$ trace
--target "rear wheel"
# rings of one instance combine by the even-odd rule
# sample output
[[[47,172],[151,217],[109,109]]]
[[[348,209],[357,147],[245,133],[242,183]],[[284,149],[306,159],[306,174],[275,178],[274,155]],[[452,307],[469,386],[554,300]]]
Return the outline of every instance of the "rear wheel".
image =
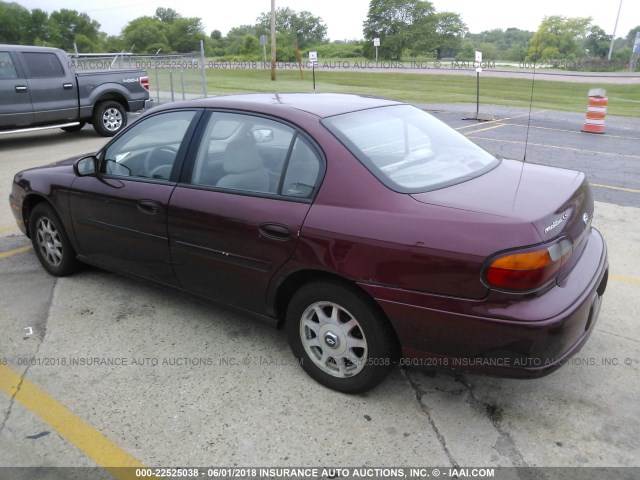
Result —
[[[69,241],[61,221],[51,206],[42,202],[36,206],[31,213],[29,221],[29,230],[33,246],[40,263],[52,276],[66,276],[75,272],[80,264],[76,258],[76,254]]]
[[[318,382],[330,388],[347,393],[362,393],[374,387],[382,381],[393,367],[397,356],[397,344],[395,335],[384,315],[364,294],[351,287],[335,282],[316,282],[303,287],[293,296],[287,311],[286,325],[290,346],[306,372]]]
[[[100,135],[108,137],[113,136],[125,127],[127,123],[126,111],[122,104],[112,100],[100,102],[95,106],[92,120],[94,128]]]

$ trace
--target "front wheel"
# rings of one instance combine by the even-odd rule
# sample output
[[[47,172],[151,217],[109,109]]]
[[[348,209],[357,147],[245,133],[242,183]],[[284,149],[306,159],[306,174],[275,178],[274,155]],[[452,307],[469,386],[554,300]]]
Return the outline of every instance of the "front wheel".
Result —
[[[79,262],[76,258],[76,254],[67,236],[61,221],[51,206],[41,203],[36,206],[31,213],[29,220],[29,230],[33,246],[40,263],[53,276],[66,276],[75,272],[79,266]]]
[[[104,101],[97,104],[94,109],[92,121],[95,131],[102,136],[109,137],[113,136],[123,129],[127,123],[127,116],[126,111],[122,104],[115,101]]]
[[[387,320],[371,299],[350,286],[332,282],[318,282],[304,286],[294,295],[287,310],[286,325],[289,342],[292,350],[306,372],[318,382],[332,389],[346,393],[362,393],[378,385],[387,375],[394,366],[397,355],[397,342],[396,337]]]

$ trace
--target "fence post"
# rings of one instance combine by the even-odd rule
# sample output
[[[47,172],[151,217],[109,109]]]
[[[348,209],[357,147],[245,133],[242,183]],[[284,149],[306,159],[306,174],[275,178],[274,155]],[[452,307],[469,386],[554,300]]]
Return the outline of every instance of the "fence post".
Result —
[[[160,104],[160,95],[159,78],[157,62],[154,58],[154,62],[156,81],[156,91],[158,104]]]
[[[171,69],[169,72],[170,87],[171,95],[171,102],[173,102],[175,101],[174,94],[173,75],[173,73]]]
[[[185,94],[184,79],[183,72],[184,71],[180,70],[180,76],[182,95],[182,100],[185,100]]]
[[[204,44],[203,40],[200,40],[201,60],[201,70],[203,86],[203,92],[205,99],[207,96],[207,90],[205,64],[205,57]]]

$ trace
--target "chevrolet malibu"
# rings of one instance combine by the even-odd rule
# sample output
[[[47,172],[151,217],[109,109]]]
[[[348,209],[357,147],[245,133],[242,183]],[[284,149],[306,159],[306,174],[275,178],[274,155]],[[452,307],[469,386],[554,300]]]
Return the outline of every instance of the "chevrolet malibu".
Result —
[[[607,283],[608,265],[605,241],[591,225],[594,203],[584,173],[503,159],[489,153],[420,109],[394,101],[339,94],[252,94],[175,103],[151,110],[95,154],[17,173],[9,200],[20,229],[31,239],[40,262],[50,274],[64,277],[86,263],[184,291],[252,313],[276,326],[284,325],[294,355],[309,375],[326,386],[347,393],[363,392],[377,385],[397,363],[523,378],[542,376],[555,370],[584,345],[593,329]]]

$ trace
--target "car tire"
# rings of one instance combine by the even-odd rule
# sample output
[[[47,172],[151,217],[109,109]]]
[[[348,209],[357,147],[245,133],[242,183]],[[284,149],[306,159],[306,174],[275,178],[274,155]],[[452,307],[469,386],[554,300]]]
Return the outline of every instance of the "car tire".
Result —
[[[393,368],[398,357],[398,344],[395,334],[383,313],[364,293],[346,284],[322,281],[308,284],[299,289],[290,301],[286,316],[286,329],[291,349],[305,371],[318,382],[334,390],[351,394],[362,393],[378,385]]]
[[[82,130],[86,124],[86,122],[82,121],[84,122],[81,122],[77,125],[66,127],[62,127],[61,129],[66,132],[76,132]]]
[[[76,258],[76,254],[67,236],[62,223],[58,216],[50,205],[41,202],[31,212],[29,220],[29,230],[34,250],[41,264],[51,275],[60,277],[67,276],[78,270],[80,263]]]
[[[109,137],[113,136],[123,129],[127,123],[127,116],[126,109],[118,102],[109,100],[98,103],[94,108],[92,121],[95,131],[102,136]]]

